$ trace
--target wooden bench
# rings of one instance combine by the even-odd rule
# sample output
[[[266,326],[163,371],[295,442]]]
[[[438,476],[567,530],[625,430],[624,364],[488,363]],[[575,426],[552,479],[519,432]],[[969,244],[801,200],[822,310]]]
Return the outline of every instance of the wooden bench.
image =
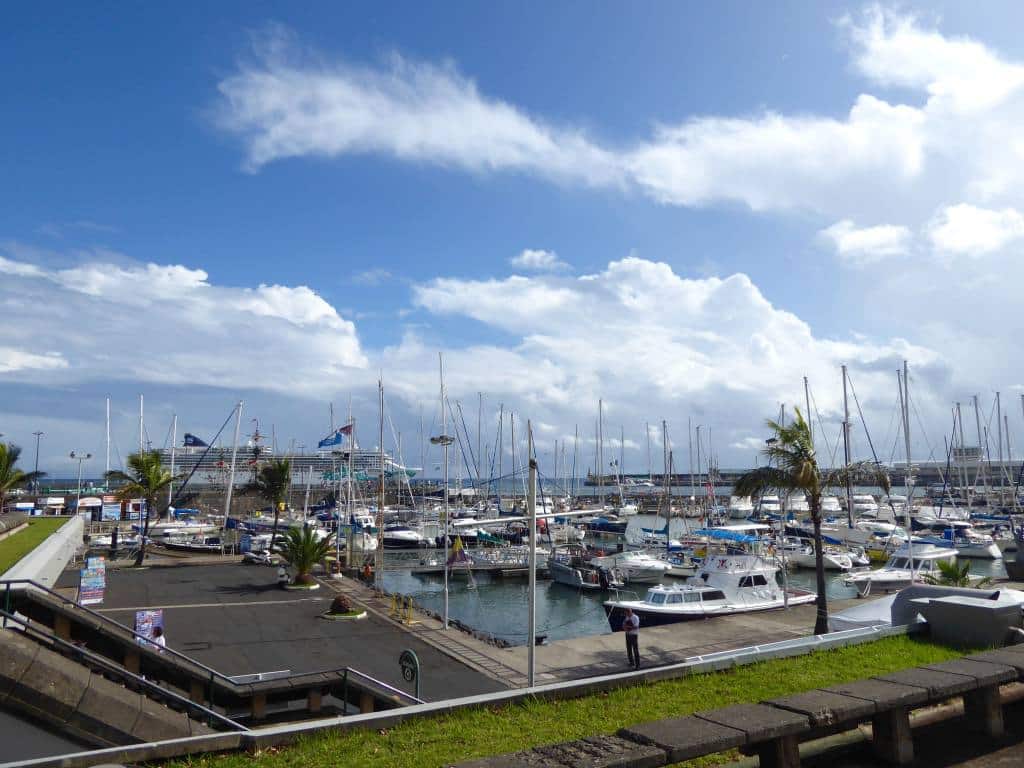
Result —
[[[1024,680],[1024,646],[1013,646],[942,663],[931,664],[820,689],[814,689],[756,704],[744,704],[621,728],[616,736],[600,736],[460,763],[455,768],[523,768],[584,766],[588,768],[644,768],[669,764],[735,748],[747,754],[758,754],[762,768],[797,768],[800,763],[798,744],[871,722],[875,755],[888,762],[904,765],[914,759],[909,714],[915,708],[963,697],[966,728],[991,736],[1003,734],[1003,720],[999,688],[1003,683]]]

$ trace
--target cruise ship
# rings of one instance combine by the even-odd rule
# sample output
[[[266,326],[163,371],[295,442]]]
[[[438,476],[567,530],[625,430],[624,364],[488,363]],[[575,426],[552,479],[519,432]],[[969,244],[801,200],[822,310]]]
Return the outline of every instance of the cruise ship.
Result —
[[[350,452],[353,479],[357,481],[373,481],[380,477],[382,453],[378,450],[339,446],[302,454],[275,454],[269,447],[250,445],[238,448],[235,468],[236,482],[248,473],[253,473],[260,464],[275,458],[290,458],[293,480],[297,484],[305,483],[312,469],[312,484],[336,483],[346,479],[350,462]],[[228,447],[185,447],[176,449],[174,459],[175,473],[187,475],[195,471],[191,481],[198,484],[226,485],[231,463],[232,449]],[[388,453],[383,452],[384,472],[386,480],[402,482],[415,476],[421,469],[403,466]],[[169,469],[171,464],[171,451],[164,448],[161,452],[162,464]]]

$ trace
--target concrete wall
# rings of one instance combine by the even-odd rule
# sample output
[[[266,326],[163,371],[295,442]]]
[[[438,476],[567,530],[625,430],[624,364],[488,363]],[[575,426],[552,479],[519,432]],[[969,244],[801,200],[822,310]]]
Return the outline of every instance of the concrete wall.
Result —
[[[53,590],[58,578],[70,560],[83,545],[84,521],[82,517],[76,516],[72,518],[1,576],[6,579],[31,579]]]

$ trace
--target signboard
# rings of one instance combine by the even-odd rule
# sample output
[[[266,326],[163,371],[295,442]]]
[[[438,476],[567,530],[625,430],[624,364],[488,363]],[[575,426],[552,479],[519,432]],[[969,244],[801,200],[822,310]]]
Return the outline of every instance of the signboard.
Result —
[[[244,554],[252,551],[252,536],[247,533],[242,535],[239,540],[239,552]]]
[[[86,567],[81,570],[80,575],[79,601],[80,605],[101,604],[103,600],[105,589],[105,559],[100,557],[86,559]]]
[[[135,624],[134,629],[137,634],[143,636],[141,638],[137,638],[140,643],[144,643],[143,638],[150,640],[154,637],[153,632],[155,628],[164,626],[162,609],[157,609],[153,610],[137,610],[135,616]]]

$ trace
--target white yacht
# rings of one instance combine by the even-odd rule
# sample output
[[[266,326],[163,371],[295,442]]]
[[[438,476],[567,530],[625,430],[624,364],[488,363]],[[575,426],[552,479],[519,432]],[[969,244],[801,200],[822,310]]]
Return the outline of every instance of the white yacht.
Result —
[[[787,537],[777,547],[777,551],[787,563],[799,568],[816,569],[816,562],[815,548],[812,541],[794,537]],[[828,570],[848,571],[854,568],[856,564],[850,552],[841,547],[825,544],[822,551],[822,557],[824,568]]]
[[[592,558],[590,563],[609,570],[617,570],[628,584],[643,583],[660,583],[672,568],[671,564],[642,551],[626,551],[618,553]]]
[[[842,508],[837,497],[833,495],[824,495],[821,499],[821,512],[823,517],[827,517],[836,516],[842,514]]]
[[[610,600],[603,603],[611,630],[617,631],[621,629],[627,607],[639,616],[642,628],[731,614],[774,609],[813,602],[817,596],[804,590],[790,590],[786,595],[776,580],[777,566],[761,555],[762,544],[756,534],[766,526],[740,525],[697,531],[709,541],[709,548],[698,574],[682,584],[651,586],[644,600]]]
[[[959,556],[980,559],[1001,559],[1002,551],[992,536],[975,530],[971,523],[964,521],[941,519],[927,522],[917,521],[921,528],[915,536],[937,546],[954,548]]]
[[[868,494],[853,494],[851,500],[853,508],[852,511],[854,517],[868,517],[873,518],[878,516],[879,507],[874,497]]]
[[[556,582],[583,590],[593,590],[615,588],[625,585],[621,574],[612,569],[601,567],[590,562],[590,556],[584,547],[577,544],[556,546],[548,557],[547,566],[552,579]]]
[[[780,498],[776,495],[762,495],[755,509],[762,515],[781,515],[782,510]]]
[[[923,581],[926,575],[939,575],[939,562],[955,562],[957,555],[956,550],[946,547],[938,547],[925,543],[912,545],[912,551],[904,544],[893,555],[885,566],[876,570],[871,570],[853,573],[843,579],[844,585],[856,588],[859,596],[864,597],[872,592],[898,590],[918,581]]]
[[[747,519],[753,514],[754,510],[753,504],[749,496],[730,496],[730,500],[728,508],[728,517],[732,519]]]
[[[394,523],[385,525],[381,535],[384,549],[417,549],[427,547],[429,543],[421,533],[403,524]]]
[[[802,492],[797,491],[788,495],[785,501],[785,511],[790,514],[800,517],[809,514],[810,510],[806,495]]]

